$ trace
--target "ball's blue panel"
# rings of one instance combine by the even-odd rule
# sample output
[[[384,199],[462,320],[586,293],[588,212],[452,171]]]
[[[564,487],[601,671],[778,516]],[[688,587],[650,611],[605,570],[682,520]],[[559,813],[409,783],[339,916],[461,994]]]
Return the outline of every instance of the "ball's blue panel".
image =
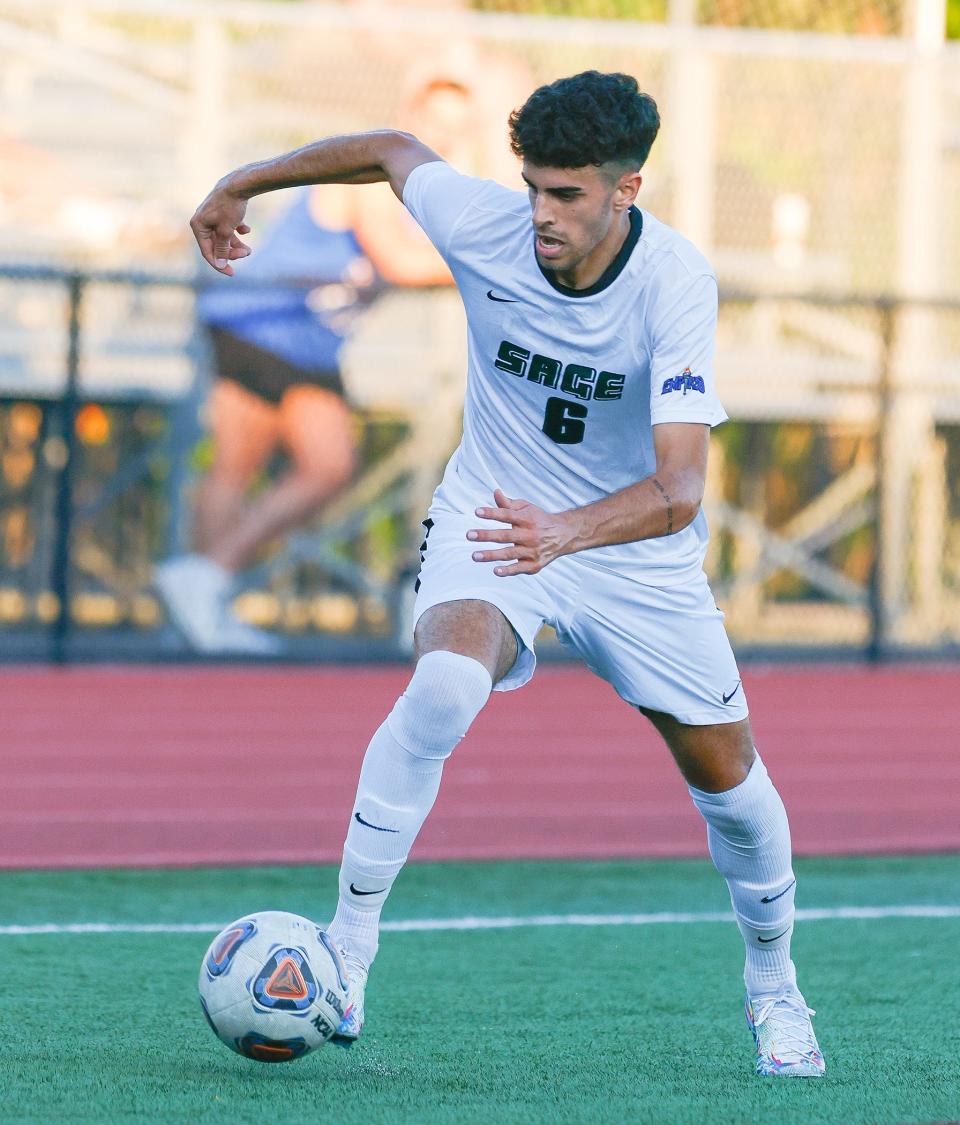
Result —
[[[248,919],[234,924],[224,930],[210,950],[206,960],[206,970],[213,977],[219,976],[227,971],[238,949],[256,933],[256,925],[254,921]]]

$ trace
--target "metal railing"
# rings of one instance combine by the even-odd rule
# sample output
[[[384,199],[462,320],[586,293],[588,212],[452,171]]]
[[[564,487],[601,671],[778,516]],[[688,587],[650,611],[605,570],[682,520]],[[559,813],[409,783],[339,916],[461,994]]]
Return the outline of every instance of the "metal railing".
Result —
[[[960,463],[960,301],[911,299],[880,295],[840,296],[723,292],[717,363],[722,398],[733,421],[715,433],[706,508],[715,533],[707,567],[735,640],[748,652],[854,652],[875,661],[907,652],[953,652],[960,643],[960,497],[954,465]],[[33,443],[36,474],[46,474],[51,488],[33,493],[34,556],[10,561],[9,536],[0,535],[0,608],[34,566],[28,601],[45,612],[6,615],[0,630],[8,658],[17,656],[16,638],[46,636],[29,651],[60,663],[99,649],[77,640],[113,634],[77,609],[79,590],[90,576],[78,563],[77,532],[142,483],[157,460],[163,460],[162,482],[143,503],[158,530],[138,544],[135,563],[102,567],[101,587],[122,574],[122,587],[139,607],[123,624],[132,654],[182,656],[150,595],[149,566],[183,541],[206,373],[192,313],[193,280],[182,276],[0,268],[0,292],[47,294],[49,324],[0,299],[0,394],[4,403],[41,402],[49,421]],[[412,383],[388,394],[374,376],[386,329],[375,316],[354,362],[366,387],[361,419],[390,416],[391,434],[367,459],[360,476],[313,527],[299,533],[252,574],[265,623],[290,633],[292,656],[342,655],[345,641],[358,656],[397,655],[404,614],[402,591],[414,554],[413,532],[454,438],[463,360],[457,344],[432,338],[454,313],[430,304],[416,331],[445,374],[442,394],[420,395]],[[90,403],[149,404],[166,418],[163,426],[92,485],[83,475],[84,433],[77,423]],[[330,627],[295,590],[290,574],[307,562],[324,573],[345,612]],[[357,552],[344,548],[362,537],[374,508],[380,521],[395,521],[397,533]],[[0,506],[9,512],[11,489],[0,424]],[[431,294],[402,293],[403,319]],[[108,557],[110,544],[86,542],[85,555]],[[360,623],[359,605],[372,606],[366,626]],[[48,567],[40,556],[43,542],[50,544]]]

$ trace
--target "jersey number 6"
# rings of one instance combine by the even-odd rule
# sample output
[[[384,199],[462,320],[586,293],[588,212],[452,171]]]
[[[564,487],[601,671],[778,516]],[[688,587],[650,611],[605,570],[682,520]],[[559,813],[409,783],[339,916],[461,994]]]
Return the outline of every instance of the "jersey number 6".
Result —
[[[557,397],[552,397],[547,400],[542,428],[543,432],[555,442],[559,444],[576,444],[583,441],[585,433],[585,423],[581,420],[587,418],[588,410],[586,406]]]

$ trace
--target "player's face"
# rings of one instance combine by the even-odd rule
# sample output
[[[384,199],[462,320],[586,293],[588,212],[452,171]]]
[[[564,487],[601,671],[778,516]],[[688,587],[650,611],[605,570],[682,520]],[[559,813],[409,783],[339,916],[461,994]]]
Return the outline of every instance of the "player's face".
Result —
[[[562,282],[576,287],[591,283],[593,273],[600,275],[619,250],[628,229],[627,213],[640,185],[639,173],[627,174],[612,182],[610,175],[594,165],[567,170],[523,163],[522,176],[527,185],[536,240],[536,255],[542,267],[556,272]]]

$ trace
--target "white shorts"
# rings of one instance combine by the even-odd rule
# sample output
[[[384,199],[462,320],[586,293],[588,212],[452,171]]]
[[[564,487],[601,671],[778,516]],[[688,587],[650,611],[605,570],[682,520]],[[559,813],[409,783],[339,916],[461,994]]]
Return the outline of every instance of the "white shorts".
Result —
[[[511,671],[494,688],[500,691],[516,689],[530,680],[536,667],[535,639],[544,622],[556,629],[559,640],[632,705],[665,713],[688,725],[724,724],[742,720],[749,714],[736,662],[723,625],[723,614],[716,606],[705,575],[677,586],[652,586],[586,561],[584,556],[570,555],[557,559],[536,575],[495,576],[492,563],[476,563],[471,556],[477,545],[466,539],[466,532],[477,525],[477,516],[432,509],[427,521],[413,622],[432,606],[454,600],[477,599],[495,605],[509,621],[518,638],[519,652]]]

